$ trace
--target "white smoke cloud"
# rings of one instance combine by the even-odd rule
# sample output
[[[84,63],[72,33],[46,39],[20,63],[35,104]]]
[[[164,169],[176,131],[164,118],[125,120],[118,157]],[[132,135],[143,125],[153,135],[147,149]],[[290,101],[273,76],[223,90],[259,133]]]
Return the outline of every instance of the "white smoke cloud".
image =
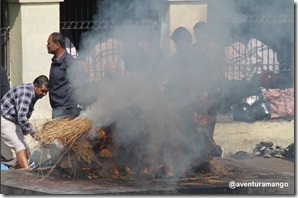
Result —
[[[178,70],[170,70],[177,67],[168,67],[167,62],[158,62],[160,53],[159,48],[158,37],[154,38],[151,42],[147,43],[142,42],[156,33],[143,26],[131,24],[126,26],[126,24],[113,27],[113,31],[109,31],[105,34],[105,29],[101,31],[94,30],[84,34],[81,40],[79,55],[84,58],[103,49],[107,50],[109,46],[97,45],[100,43],[107,43],[108,39],[112,39],[114,44],[117,41],[118,56],[116,62],[116,69],[111,71],[97,70],[93,68],[94,80],[89,82],[83,89],[81,87],[77,89],[77,93],[82,103],[91,105],[83,113],[87,118],[91,120],[96,127],[103,127],[115,124],[116,130],[116,136],[127,143],[126,146],[137,141],[144,143],[144,149],[153,152],[157,148],[164,148],[164,158],[165,162],[169,167],[174,165],[177,173],[182,174],[190,168],[193,161],[204,157],[206,139],[202,137],[198,139],[194,133],[195,131],[191,123],[190,117],[184,117],[184,113],[180,111],[181,107],[191,107],[200,91],[208,89],[213,82],[206,76],[202,75],[201,67],[187,69],[182,73]],[[169,97],[160,87],[165,78],[164,71],[165,67],[169,73],[178,74],[176,85],[175,93]],[[224,34],[220,34],[218,24],[211,20],[209,24],[214,25],[216,34],[215,39],[221,39],[219,43],[223,43],[227,41],[229,27],[224,27]],[[82,74],[72,77],[76,86]],[[135,71],[127,73],[126,68],[131,68]],[[126,5],[124,9],[131,10],[130,5]],[[223,12],[218,15],[227,15],[225,8]],[[113,18],[113,13],[109,13],[108,18]],[[122,5],[112,4],[119,9]],[[100,19],[99,15],[95,15],[95,19]],[[140,137],[147,137],[144,139],[137,139]],[[100,46],[95,51],[96,45]],[[227,9],[230,15],[231,9]],[[233,9],[235,5],[230,5]],[[147,9],[143,5],[142,9]],[[200,64],[204,64],[203,59]],[[198,88],[197,92],[193,91]],[[141,9],[138,13],[142,13]],[[123,48],[123,52],[119,52]],[[144,48],[137,48],[141,46]]]

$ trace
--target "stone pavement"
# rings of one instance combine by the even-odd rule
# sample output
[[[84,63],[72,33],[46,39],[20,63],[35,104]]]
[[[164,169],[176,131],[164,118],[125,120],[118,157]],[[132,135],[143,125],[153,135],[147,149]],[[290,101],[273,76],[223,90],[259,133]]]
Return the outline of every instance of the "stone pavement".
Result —
[[[237,194],[245,195],[250,194],[257,195],[294,195],[295,189],[294,163],[283,159],[271,159],[259,158],[240,160],[225,158],[215,158],[213,163],[222,169],[227,170],[223,173],[218,175],[204,176],[199,176],[190,178],[178,179],[158,179],[153,180],[127,179],[73,179],[63,178],[56,176],[41,177],[42,175],[33,171],[23,170],[1,171],[1,193],[8,195],[24,195],[51,194],[68,195],[72,194],[81,195],[85,194],[92,195],[168,195],[223,194]],[[232,188],[231,185],[232,182],[240,183],[248,186]],[[256,184],[265,186],[253,186]],[[280,186],[272,186],[273,184]],[[270,187],[267,186],[269,183]]]

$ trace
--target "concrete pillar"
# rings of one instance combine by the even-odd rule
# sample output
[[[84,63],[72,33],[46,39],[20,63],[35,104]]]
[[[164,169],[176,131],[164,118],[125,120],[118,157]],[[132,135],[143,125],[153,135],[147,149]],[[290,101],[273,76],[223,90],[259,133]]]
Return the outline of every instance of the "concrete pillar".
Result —
[[[60,26],[60,12],[59,8],[60,4],[63,0],[8,0],[9,4],[9,14],[10,36],[10,42],[8,55],[9,57],[8,62],[10,70],[11,86],[15,86],[19,84],[32,82],[38,76],[43,74],[44,75],[49,76],[49,72],[52,55],[48,54],[46,47],[48,36],[55,31],[59,32]],[[51,118],[51,108],[49,104],[49,99],[47,95],[36,103],[34,111],[30,121],[35,122],[33,121],[43,120]]]
[[[206,0],[167,0],[167,6],[165,14],[161,21],[162,38],[162,48],[166,56],[169,56],[175,53],[175,48],[173,42],[169,39],[172,33],[177,27],[182,26],[186,28],[193,34],[193,30],[192,29],[195,24],[200,21],[207,21],[207,4]],[[170,51],[170,54],[166,53]]]

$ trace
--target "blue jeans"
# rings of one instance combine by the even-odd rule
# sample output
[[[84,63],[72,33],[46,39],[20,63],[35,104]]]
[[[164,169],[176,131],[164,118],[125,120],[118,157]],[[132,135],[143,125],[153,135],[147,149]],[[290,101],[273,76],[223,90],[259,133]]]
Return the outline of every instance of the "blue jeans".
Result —
[[[77,116],[81,113],[80,112],[81,109],[75,106],[70,106],[72,107],[60,107],[52,108],[52,119],[59,117],[68,115],[71,116]]]

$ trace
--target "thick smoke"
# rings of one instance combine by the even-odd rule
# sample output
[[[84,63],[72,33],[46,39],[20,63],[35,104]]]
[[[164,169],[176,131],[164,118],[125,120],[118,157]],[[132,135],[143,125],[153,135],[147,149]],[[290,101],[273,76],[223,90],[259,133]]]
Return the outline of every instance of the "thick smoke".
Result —
[[[191,117],[184,117],[192,111],[191,107],[196,99],[198,92],[193,91],[197,89],[201,91],[207,90],[212,83],[203,75],[200,67],[184,68],[183,72],[168,64],[163,58],[160,50],[158,33],[159,29],[152,25],[148,28],[138,24],[120,25],[113,25],[112,29],[108,30],[104,28],[100,31],[96,29],[82,35],[79,54],[80,59],[86,63],[83,67],[87,67],[87,75],[93,74],[85,79],[83,74],[73,77],[80,103],[88,105],[82,114],[92,121],[94,127],[114,126],[117,139],[128,147],[138,144],[143,152],[156,158],[157,149],[163,148],[164,163],[171,171],[173,164],[177,174],[182,174],[190,168],[193,161],[199,161],[205,152],[204,143],[209,139],[197,138],[192,135],[194,128],[191,124]],[[222,31],[226,34],[219,34],[218,24],[211,20],[211,27],[217,27],[214,38],[222,44],[232,37],[228,35],[233,27],[225,27]],[[167,77],[166,73],[177,74],[176,82],[172,83],[176,86],[173,94],[166,94],[167,84],[163,87]],[[106,69],[99,66],[93,67],[87,64],[93,61],[93,66],[99,62],[96,58],[100,51],[107,62],[113,63]],[[110,46],[117,49],[116,60],[108,61]],[[230,4],[229,14],[237,6]],[[130,5],[126,5],[126,11],[131,10]],[[113,15],[109,12],[108,19],[112,19]],[[83,79],[88,84],[81,83],[79,79]],[[112,4],[119,9],[122,5]],[[202,59],[200,64],[207,64]],[[139,9],[139,13],[146,12]],[[186,113],[179,110],[186,109]],[[142,9],[147,9],[143,5]],[[227,15],[225,11],[222,15]],[[97,14],[95,18],[100,18]]]
[[[157,49],[150,46],[145,46],[145,54],[140,53],[139,48],[136,48],[136,38],[142,43],[143,36],[148,34],[148,32],[141,32],[145,28],[131,25],[124,27],[118,27],[114,29],[113,35],[122,35],[114,40],[120,40],[124,48],[124,56],[127,56],[124,62],[125,67],[129,67],[131,71],[122,70],[122,68],[117,68],[116,74],[107,75],[107,72],[97,80],[89,82],[83,89],[78,88],[80,101],[84,104],[90,104],[83,113],[92,122],[94,126],[99,128],[113,125],[115,128],[114,132],[118,141],[122,142],[127,153],[123,154],[122,158],[132,152],[132,147],[137,146],[140,151],[141,158],[150,158],[155,164],[159,160],[157,156],[162,154],[163,162],[171,173],[181,174],[190,168],[194,159],[199,158],[200,153],[196,151],[196,156],[193,155],[196,149],[193,144],[199,145],[201,140],[194,141],[195,139],[189,133],[187,124],[191,122],[180,115],[178,111],[182,103],[185,106],[192,103],[195,98],[188,98],[187,96],[169,100],[169,97],[164,93],[162,85],[165,79],[161,63],[158,58]],[[91,33],[83,39],[83,49],[89,49],[78,53],[82,55],[88,53],[99,40]],[[191,77],[183,76],[181,82],[189,81]],[[128,165],[131,163],[128,157],[127,160],[121,163]],[[79,77],[73,77],[77,81]],[[175,170],[173,170],[173,164],[175,164]],[[158,46],[153,43],[148,44],[153,45]],[[92,47],[87,47],[90,43]],[[185,85],[180,87],[184,89]]]

